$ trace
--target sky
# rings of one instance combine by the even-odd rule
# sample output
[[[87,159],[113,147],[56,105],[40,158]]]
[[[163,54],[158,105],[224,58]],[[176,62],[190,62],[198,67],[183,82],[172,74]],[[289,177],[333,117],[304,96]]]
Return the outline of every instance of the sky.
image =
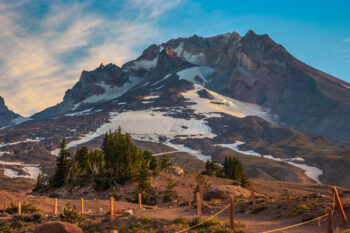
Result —
[[[62,101],[65,91],[73,86],[79,79],[82,70],[93,70],[101,63],[112,63],[120,65],[139,56],[145,48],[152,44],[159,44],[173,38],[188,37],[195,34],[205,37],[235,31],[242,35],[252,28],[257,34],[268,34],[273,40],[282,45],[294,56],[309,65],[346,81],[350,81],[350,1],[300,0],[259,0],[241,1],[231,0],[227,1],[213,0],[108,0],[101,1],[93,0],[80,1],[75,0],[0,0],[0,96],[4,97],[7,107],[24,116],[28,116]]]

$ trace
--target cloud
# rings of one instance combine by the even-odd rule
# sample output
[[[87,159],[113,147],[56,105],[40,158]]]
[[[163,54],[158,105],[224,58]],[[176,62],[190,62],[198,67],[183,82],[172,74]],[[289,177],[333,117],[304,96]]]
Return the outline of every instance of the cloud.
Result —
[[[134,8],[139,8],[144,11],[143,17],[147,14],[150,18],[154,18],[158,17],[168,11],[172,9],[177,7],[181,2],[184,2],[181,0],[170,0],[172,1],[166,0],[130,0],[131,3]]]
[[[66,89],[70,88],[77,80],[82,70],[90,70],[95,68],[101,63],[113,63],[120,65],[131,59],[136,57],[140,46],[145,46],[162,37],[161,29],[157,24],[158,17],[175,8],[181,1],[149,0],[133,0],[125,2],[120,9],[115,9],[115,14],[109,15],[99,14],[89,9],[93,7],[93,1],[83,3],[77,2],[52,1],[48,7],[47,12],[37,15],[40,8],[29,14],[36,18],[35,25],[39,30],[30,31],[31,21],[23,20],[23,10],[27,10],[25,4],[33,3],[29,0],[22,4],[9,2],[0,4],[0,69],[1,73],[0,80],[0,96],[4,97],[9,108],[23,115],[28,116],[45,108],[56,104],[61,101]]]
[[[350,42],[350,38],[347,38],[342,41],[344,42]]]

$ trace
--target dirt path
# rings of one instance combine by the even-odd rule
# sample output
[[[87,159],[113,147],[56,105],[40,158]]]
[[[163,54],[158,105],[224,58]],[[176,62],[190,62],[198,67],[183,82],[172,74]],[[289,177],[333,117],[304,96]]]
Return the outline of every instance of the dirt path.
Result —
[[[265,231],[282,228],[288,226],[300,223],[300,218],[277,219],[273,219],[269,216],[252,214],[235,214],[235,221],[239,221],[245,224],[245,228],[247,233],[261,233]],[[187,208],[182,207],[180,208],[163,209],[155,210],[150,210],[144,211],[139,214],[142,216],[147,216],[152,218],[156,218],[170,220],[180,217],[191,219],[195,217],[195,210],[187,210]],[[313,222],[297,227],[277,232],[282,233],[299,233],[326,232],[325,219],[324,217],[320,222],[320,226],[318,226],[318,221]],[[340,223],[339,217],[336,214],[334,217],[336,229],[344,229]],[[229,214],[227,210],[218,216],[222,220],[228,220]]]

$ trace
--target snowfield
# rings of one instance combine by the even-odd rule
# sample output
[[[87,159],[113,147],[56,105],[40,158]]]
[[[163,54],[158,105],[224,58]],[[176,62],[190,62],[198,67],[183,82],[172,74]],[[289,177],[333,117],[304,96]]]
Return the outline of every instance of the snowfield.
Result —
[[[205,85],[207,82],[207,80],[212,74],[215,70],[212,68],[205,66],[199,66],[201,67],[194,66],[196,67],[191,67],[180,71],[176,73],[179,77],[180,80],[183,79],[191,82],[195,84]],[[199,77],[202,81],[203,82],[198,81],[194,78]]]
[[[41,137],[37,137],[33,139],[29,138],[25,140],[21,141],[14,142],[8,143],[2,143],[0,144],[0,148],[5,146],[14,145],[22,143],[38,142],[41,142],[39,141],[46,139]]]
[[[260,106],[239,101],[216,93],[202,87],[202,86],[195,84],[195,89],[181,94],[186,98],[190,100],[189,102],[195,102],[196,104],[189,106],[198,114],[204,115],[207,117],[221,117],[221,113],[225,113],[232,116],[243,118],[250,115],[257,116],[261,118],[270,122],[274,122],[273,117],[269,112],[269,109],[262,109]],[[213,101],[199,96],[197,92],[204,89],[214,97]]]
[[[185,60],[191,63],[199,65],[201,64],[205,64],[206,62],[205,56],[203,52],[201,52],[197,54],[193,54],[189,52],[187,52],[184,48],[184,41],[180,42],[177,48],[173,49],[177,54],[177,55],[181,57]]]
[[[141,69],[141,68],[146,70],[149,71],[151,69],[156,67],[157,66],[158,58],[159,57],[157,57],[152,60],[144,60],[136,61],[133,63],[133,67],[129,67],[136,70]]]
[[[245,144],[245,142],[237,141],[235,143],[231,144],[216,144],[219,146],[233,150],[242,154],[256,156],[274,160],[276,161],[285,162],[289,164],[299,168],[303,170],[305,175],[319,184],[322,184],[320,180],[319,181],[319,176],[323,174],[322,170],[316,167],[309,166],[305,164],[298,163],[292,162],[295,161],[304,162],[304,158],[298,157],[290,159],[286,159],[276,158],[271,155],[262,155],[259,153],[252,150],[244,151],[243,151],[239,149],[239,145],[241,145]]]
[[[126,82],[123,86],[119,87],[111,87],[103,82],[98,84],[100,86],[104,89],[104,93],[99,95],[94,95],[87,98],[80,103],[75,104],[72,110],[74,110],[80,106],[80,104],[85,103],[94,103],[104,101],[106,101],[117,98],[121,96],[127,92],[141,81],[142,81],[142,78],[134,77],[130,77],[128,82]]]
[[[36,180],[41,171],[40,167],[34,164],[25,164],[21,162],[12,162],[0,161],[0,165],[7,166],[20,166],[23,171],[29,174],[30,175],[18,175],[18,172],[12,169],[8,168],[4,168],[4,175],[9,177],[12,178],[20,178],[18,177],[24,178],[28,178]]]
[[[207,125],[205,120],[191,119],[190,120],[178,118],[171,118],[173,117],[162,115],[166,113],[149,110],[145,110],[141,111],[134,111],[118,113],[110,113],[110,122],[104,124],[98,128],[95,132],[91,132],[81,137],[77,141],[72,141],[67,144],[67,148],[75,147],[92,140],[104,134],[110,130],[114,131],[121,127],[122,127],[123,131],[127,132],[134,136],[153,135],[164,136],[172,138],[178,135],[187,135],[195,137],[205,137],[212,138],[216,136],[216,135],[212,133],[211,128]],[[60,152],[56,149],[50,153],[56,155]]]

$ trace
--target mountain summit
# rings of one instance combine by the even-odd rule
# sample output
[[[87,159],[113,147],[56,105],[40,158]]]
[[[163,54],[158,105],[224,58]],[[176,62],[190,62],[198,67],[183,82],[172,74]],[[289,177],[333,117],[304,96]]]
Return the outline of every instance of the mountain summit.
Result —
[[[67,112],[83,104],[87,104],[121,96],[133,88],[140,88],[139,83],[144,90],[150,86],[145,83],[152,84],[164,81],[166,76],[170,81],[173,76],[190,81],[218,93],[244,102],[256,104],[269,110],[278,124],[294,128],[312,134],[325,136],[331,139],[350,142],[350,125],[347,120],[350,116],[350,84],[315,69],[301,62],[286,51],[284,47],[276,43],[267,35],[258,35],[250,29],[243,38],[237,32],[223,34],[211,37],[200,37],[196,35],[188,38],[173,39],[160,45],[152,45],[145,50],[140,57],[119,67],[111,64],[102,66],[91,72],[83,71],[79,82],[71,89],[67,91],[63,102],[56,106],[35,114],[33,118],[44,118]]]

